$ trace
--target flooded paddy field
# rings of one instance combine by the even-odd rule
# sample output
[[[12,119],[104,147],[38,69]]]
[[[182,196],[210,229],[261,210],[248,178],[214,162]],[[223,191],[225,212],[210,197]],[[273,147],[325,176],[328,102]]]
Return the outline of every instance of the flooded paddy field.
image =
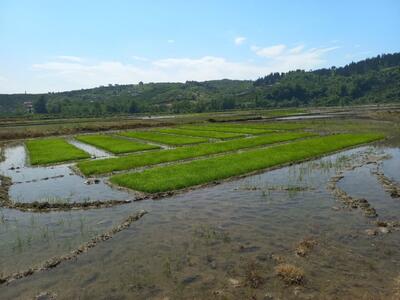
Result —
[[[400,144],[395,131],[387,140],[336,152],[322,157],[272,170],[265,170],[253,175],[157,198],[92,209],[78,209],[44,212],[2,208],[0,214],[0,275],[4,282],[0,285],[0,299],[35,299],[38,295],[45,299],[196,299],[398,299],[400,295],[400,198],[392,191],[400,185]],[[78,202],[135,199],[137,193],[109,185],[107,176],[86,178],[76,172],[74,162],[49,166],[32,167],[27,163],[25,148],[22,144],[11,144],[4,149],[4,160],[0,165],[0,174],[11,178],[13,183],[9,188],[9,196],[13,201],[28,202],[48,200]],[[91,155],[105,159],[108,153],[86,151]],[[375,216],[365,214],[366,203],[377,212]],[[133,217],[142,211],[148,212],[138,218]],[[100,236],[93,245],[87,243]]]

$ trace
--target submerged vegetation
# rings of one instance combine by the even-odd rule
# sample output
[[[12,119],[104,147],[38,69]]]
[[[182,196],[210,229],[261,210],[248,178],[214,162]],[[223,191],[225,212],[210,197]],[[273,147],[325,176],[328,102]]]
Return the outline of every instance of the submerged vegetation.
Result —
[[[281,264],[280,264],[275,267],[275,271],[276,275],[280,277],[285,283],[290,285],[292,284],[299,285],[303,283],[304,283],[304,277],[305,279],[304,271],[301,269],[291,264],[285,263]]]
[[[28,150],[30,162],[33,165],[56,163],[87,158],[90,158],[89,154],[78,148],[68,143],[65,139],[59,138],[48,138],[50,139],[30,140],[26,141],[26,146]]]
[[[97,147],[116,154],[141,151],[146,150],[157,149],[161,147],[156,146],[125,139],[112,136],[108,135],[79,135],[74,138],[80,141]]]
[[[274,146],[264,149],[251,150],[241,153],[228,154],[224,156],[206,159],[180,164],[155,168],[138,173],[132,173],[116,175],[110,179],[114,184],[140,191],[152,193],[171,191],[193,186],[244,174],[262,169],[312,158],[349,147],[382,139],[384,136],[380,134],[340,134],[328,136],[317,137],[282,145]]]

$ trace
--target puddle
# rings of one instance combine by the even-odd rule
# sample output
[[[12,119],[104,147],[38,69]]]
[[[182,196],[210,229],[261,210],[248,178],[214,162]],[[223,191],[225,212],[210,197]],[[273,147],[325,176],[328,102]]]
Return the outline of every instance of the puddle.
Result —
[[[71,164],[65,164],[46,167],[33,167],[27,166],[25,161],[26,153],[25,147],[21,145],[6,147],[4,152],[5,160],[0,163],[0,173],[11,178],[13,183],[10,189],[9,194],[12,201],[25,202],[41,201],[58,202],[77,202],[101,200],[123,200],[132,198],[132,194],[124,191],[113,189],[104,182],[105,178],[101,178],[99,184],[85,184],[86,179],[79,176],[70,169]]]
[[[382,167],[384,171],[384,174],[392,180],[399,184],[400,184],[400,158],[399,160],[400,154],[400,148],[388,148],[387,151],[388,154],[391,155],[391,158],[382,162]]]

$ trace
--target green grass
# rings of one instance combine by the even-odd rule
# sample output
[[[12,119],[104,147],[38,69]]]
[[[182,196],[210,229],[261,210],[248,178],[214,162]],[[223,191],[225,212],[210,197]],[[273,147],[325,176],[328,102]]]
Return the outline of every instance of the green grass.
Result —
[[[281,145],[272,146],[268,148],[252,150],[240,153],[228,154],[224,156],[195,161],[179,164],[154,168],[138,173],[129,173],[116,175],[110,178],[111,182],[118,185],[140,191],[151,193],[175,190],[206,183],[248,173],[254,171],[311,158],[349,147],[383,138],[385,136],[378,134],[340,134],[328,136],[312,138]]]
[[[131,169],[139,167],[153,165],[161,163],[181,160],[191,158],[220,153],[247,148],[254,147],[311,136],[314,134],[306,133],[275,133],[269,135],[240,139],[214,143],[208,143],[187,147],[157,151],[149,153],[133,154],[122,157],[82,162],[77,165],[81,172],[87,176],[98,174],[103,174],[118,171]]]
[[[122,136],[146,140],[163,144],[177,146],[207,142],[209,139],[199,137],[195,137],[183,136],[167,134],[159,133],[151,131],[127,131],[119,133]]]
[[[116,154],[141,151],[145,150],[156,149],[161,148],[158,146],[141,143],[126,139],[107,135],[80,135],[75,137],[79,141],[86,143]]]
[[[264,134],[272,131],[261,128],[252,128],[247,126],[236,126],[236,124],[231,124],[229,124],[233,126],[220,126],[219,124],[215,124],[209,125],[208,124],[202,125],[185,125],[178,128],[180,128],[190,130],[210,131],[213,132],[227,132],[231,133],[250,134]]]
[[[88,158],[91,156],[84,151],[70,144],[65,140],[61,138],[51,138],[47,139],[32,140],[26,141],[26,146],[28,150],[31,165],[49,164],[74,160]]]
[[[156,131],[163,133],[167,133],[181,135],[194,136],[211,138],[220,139],[228,139],[242,137],[244,136],[244,134],[238,133],[229,132],[225,132],[206,130],[194,130],[179,128],[169,128],[165,129],[161,129]]]
[[[288,130],[303,129],[307,127],[307,124],[306,124],[299,122],[248,122],[244,123],[209,123],[205,125],[205,126],[213,128],[228,128],[231,130],[232,128],[247,129],[270,130]]]

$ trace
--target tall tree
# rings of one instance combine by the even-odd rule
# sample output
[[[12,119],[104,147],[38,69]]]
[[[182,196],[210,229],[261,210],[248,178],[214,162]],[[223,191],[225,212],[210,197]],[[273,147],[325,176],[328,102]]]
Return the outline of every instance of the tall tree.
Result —
[[[44,114],[48,113],[47,108],[47,100],[44,95],[41,95],[34,103],[34,109],[36,113]]]
[[[134,100],[133,99],[130,103],[129,108],[129,113],[137,113],[139,112],[139,108],[137,102]]]

